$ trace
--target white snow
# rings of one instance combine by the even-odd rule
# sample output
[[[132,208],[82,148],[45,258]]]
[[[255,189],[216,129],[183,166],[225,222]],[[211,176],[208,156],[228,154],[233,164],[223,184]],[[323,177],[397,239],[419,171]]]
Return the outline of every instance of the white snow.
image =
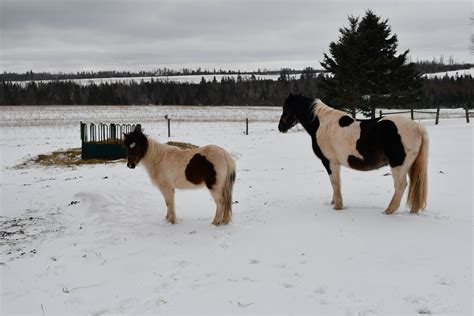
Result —
[[[395,314],[429,313],[471,315],[473,299],[472,284],[473,127],[462,119],[443,119],[437,127],[432,120],[424,121],[431,139],[429,162],[429,208],[419,215],[410,215],[405,205],[392,217],[382,214],[392,195],[392,181],[388,167],[366,173],[344,169],[341,176],[345,210],[333,211],[330,204],[331,192],[329,180],[320,161],[312,153],[309,136],[300,128],[286,134],[277,132],[279,109],[191,108],[167,108],[167,113],[148,107],[59,107],[55,108],[1,107],[0,111],[1,185],[1,208],[0,229],[14,234],[0,237],[1,313],[50,314],[228,313]],[[184,117],[172,125],[173,139],[201,145],[213,143],[228,149],[237,161],[237,178],[234,194],[234,220],[229,226],[211,226],[215,206],[206,190],[176,192],[178,224],[172,226],[165,221],[165,204],[160,193],[150,182],[143,168],[128,169],[123,162],[73,168],[33,166],[18,170],[11,167],[32,156],[54,150],[80,146],[79,120],[142,122],[146,132],[162,142],[167,141],[164,114]],[[250,136],[243,135],[245,116],[258,117],[250,123]],[[190,123],[193,111],[199,120]]]
[[[251,78],[252,74],[214,74],[210,75],[207,74],[203,75],[193,75],[159,76],[131,77],[94,78],[86,79],[62,79],[58,81],[71,81],[81,85],[97,84],[98,85],[104,83],[130,83],[135,82],[135,83],[156,81],[169,82],[198,83],[200,83],[203,77],[207,81],[211,81],[215,78],[219,82],[223,79],[231,78],[237,81],[239,76],[244,80]],[[256,79],[263,80],[277,80],[280,75],[278,74],[255,74]],[[24,85],[31,82],[43,83],[53,82],[57,80],[31,80],[27,81],[10,81],[13,83]],[[291,74],[290,78],[299,78],[301,74]]]
[[[57,81],[63,81],[65,82],[70,81],[84,86],[87,85],[94,84],[98,85],[106,83],[127,83],[125,84],[134,83],[157,81],[167,82],[200,83],[203,77],[207,81],[211,81],[215,78],[219,82],[223,79],[232,78],[236,81],[239,76],[244,80],[250,79],[252,75],[243,73],[239,75],[237,74],[188,75],[166,76],[155,76],[133,77],[92,78],[82,79],[41,80],[9,81],[14,84],[26,85],[31,82],[42,83],[47,83]],[[466,76],[474,76],[474,68],[464,69],[434,73],[428,73],[421,75],[428,78],[432,78],[436,77],[441,78],[445,76],[451,77]],[[271,80],[276,81],[281,76],[278,74],[255,74],[256,79],[263,80]],[[300,79],[301,73],[290,74],[290,78],[295,79]]]
[[[427,76],[426,77],[431,79],[436,77],[441,79],[442,78],[446,76],[456,78],[460,76],[474,76],[474,66],[473,68],[450,71],[443,72],[433,73],[424,74],[423,76]]]

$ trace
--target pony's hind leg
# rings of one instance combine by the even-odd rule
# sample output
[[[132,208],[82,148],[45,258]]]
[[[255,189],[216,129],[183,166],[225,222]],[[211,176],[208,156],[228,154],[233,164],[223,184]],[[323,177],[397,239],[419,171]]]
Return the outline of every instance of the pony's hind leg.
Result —
[[[336,210],[342,210],[343,208],[343,202],[341,190],[340,171],[340,165],[336,163],[331,162],[330,164],[331,174],[329,175],[331,184],[333,189],[333,198],[331,202],[333,204],[333,208]]]
[[[217,225],[215,226],[219,225],[223,222],[224,216],[224,202],[223,197],[221,191],[223,190],[216,190],[215,188],[210,190],[212,196],[216,204],[216,213],[213,221],[212,224]]]
[[[225,208],[223,214],[223,223],[225,224],[229,224],[231,222],[232,218],[232,213],[231,209]]]
[[[398,209],[400,205],[401,199],[407,186],[407,170],[403,165],[398,167],[392,168],[392,173],[394,184],[395,191],[390,203],[385,211],[385,214],[391,214]]]
[[[232,201],[233,179],[230,179],[225,185],[224,183],[223,196],[222,194],[223,199],[223,203],[224,215],[223,220],[224,224],[229,224],[232,220]]]

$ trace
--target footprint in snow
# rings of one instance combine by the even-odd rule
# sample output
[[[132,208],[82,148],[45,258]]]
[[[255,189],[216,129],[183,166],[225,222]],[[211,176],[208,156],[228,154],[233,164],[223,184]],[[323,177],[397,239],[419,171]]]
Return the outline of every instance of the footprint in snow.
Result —
[[[417,313],[420,314],[432,314],[432,313],[428,308],[424,307],[422,308],[417,309]]]
[[[277,264],[273,266],[276,268],[284,269],[288,266],[286,264]]]
[[[322,295],[326,293],[326,288],[323,286],[322,286],[318,287],[318,288],[314,290],[314,293],[318,295]]]

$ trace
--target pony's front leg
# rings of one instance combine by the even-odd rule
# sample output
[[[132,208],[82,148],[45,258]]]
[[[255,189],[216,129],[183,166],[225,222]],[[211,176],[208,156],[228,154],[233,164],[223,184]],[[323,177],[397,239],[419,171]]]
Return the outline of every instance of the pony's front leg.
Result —
[[[330,162],[330,164],[331,174],[329,175],[331,183],[333,190],[333,198],[331,203],[333,204],[333,208],[336,210],[342,210],[343,206],[343,202],[341,190],[340,171],[340,164],[334,162]]]
[[[174,195],[175,189],[170,186],[160,186],[160,190],[162,193],[164,197],[166,203],[167,209],[167,213],[166,218],[170,224],[175,224],[176,219],[174,201]]]

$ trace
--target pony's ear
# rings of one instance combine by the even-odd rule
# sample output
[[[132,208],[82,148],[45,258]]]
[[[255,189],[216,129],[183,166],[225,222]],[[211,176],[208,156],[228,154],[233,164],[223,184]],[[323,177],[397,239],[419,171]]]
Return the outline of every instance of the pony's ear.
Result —
[[[288,96],[288,98],[292,98],[293,97],[293,93],[291,91]]]
[[[123,131],[123,135],[125,139],[128,138],[129,134],[127,134],[124,132]]]
[[[139,125],[138,123],[135,127],[134,132],[141,132],[142,131],[140,123]]]

